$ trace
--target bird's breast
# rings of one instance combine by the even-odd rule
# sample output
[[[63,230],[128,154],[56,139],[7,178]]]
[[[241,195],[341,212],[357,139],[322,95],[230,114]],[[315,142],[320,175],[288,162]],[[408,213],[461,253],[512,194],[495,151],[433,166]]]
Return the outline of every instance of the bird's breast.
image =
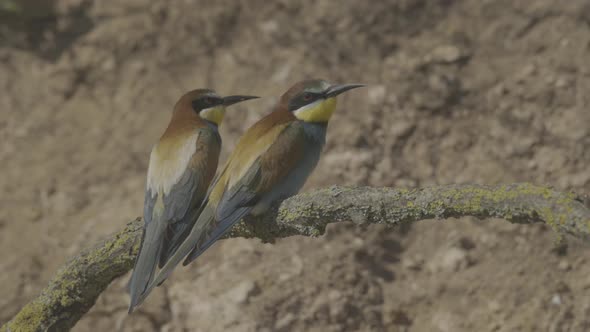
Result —
[[[197,148],[197,142],[200,133],[197,131],[189,135],[161,140],[152,150],[148,169],[147,182],[147,188],[151,191],[153,196],[159,193],[167,195],[175,184],[178,182],[186,170]]]
[[[309,144],[316,147],[321,151],[321,150],[325,144],[326,140],[327,127],[327,123],[313,123],[303,122],[303,129]]]
[[[321,124],[309,123],[303,122],[302,127],[305,137],[303,142],[305,153],[285,178],[277,183],[270,192],[266,193],[252,210],[250,214],[258,215],[263,213],[278,200],[284,199],[297,193],[303,186],[309,176],[313,171],[317,165],[325,142],[326,130],[326,125]]]

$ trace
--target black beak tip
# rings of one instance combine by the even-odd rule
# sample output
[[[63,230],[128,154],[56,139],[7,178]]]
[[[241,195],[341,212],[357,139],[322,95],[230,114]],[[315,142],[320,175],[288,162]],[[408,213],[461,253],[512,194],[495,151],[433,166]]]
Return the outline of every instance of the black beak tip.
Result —
[[[332,86],[328,89],[327,94],[330,97],[336,96],[349,90],[366,86],[366,84],[359,84],[355,83],[353,84],[337,84]]]
[[[255,96],[238,95],[234,95],[232,96],[228,96],[223,98],[223,102],[224,106],[228,106],[233,104],[248,100],[260,98],[261,97]]]

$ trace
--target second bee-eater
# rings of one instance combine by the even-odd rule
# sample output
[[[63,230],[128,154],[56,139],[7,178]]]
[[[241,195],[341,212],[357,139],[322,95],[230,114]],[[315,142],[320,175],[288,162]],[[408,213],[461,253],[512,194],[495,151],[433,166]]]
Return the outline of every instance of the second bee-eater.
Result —
[[[336,107],[336,96],[346,91],[363,86],[359,84],[332,85],[325,81],[316,79],[299,82],[289,89],[281,98],[274,111],[257,122],[241,137],[223,169],[216,177],[211,186],[202,211],[190,233],[174,254],[166,263],[149,287],[150,289],[162,283],[169,275],[177,264],[184,260],[183,265],[187,265],[200,255],[242,218],[247,215],[258,215],[264,212],[273,204],[297,193],[316,166],[325,142],[327,125]]]
[[[129,284],[129,290],[131,298],[129,312],[132,312],[152,280],[157,266],[162,267],[175,251],[191,229],[198,216],[199,209],[216,171],[221,147],[221,139],[217,129],[224,117],[225,107],[246,100],[257,98],[252,96],[237,96],[220,97],[211,89],[197,89],[184,94],[175,104],[170,123],[158,142],[152,149],[148,169],[144,208],[144,227],[139,252]]]

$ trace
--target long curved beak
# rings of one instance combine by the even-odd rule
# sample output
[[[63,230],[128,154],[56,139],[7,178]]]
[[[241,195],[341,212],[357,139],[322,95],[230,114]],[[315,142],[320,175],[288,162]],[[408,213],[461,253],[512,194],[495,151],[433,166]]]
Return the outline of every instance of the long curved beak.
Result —
[[[225,106],[228,106],[233,104],[252,99],[260,98],[257,96],[247,96],[237,95],[233,95],[231,96],[227,96],[222,98],[224,107]]]
[[[329,87],[327,91],[326,90],[325,95],[327,98],[336,96],[340,94],[349,90],[366,86],[363,84],[337,84]]]

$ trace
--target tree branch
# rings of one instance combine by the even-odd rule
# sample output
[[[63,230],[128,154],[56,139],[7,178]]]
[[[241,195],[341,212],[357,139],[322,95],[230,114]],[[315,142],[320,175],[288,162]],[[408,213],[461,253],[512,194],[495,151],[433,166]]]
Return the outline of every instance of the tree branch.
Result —
[[[370,188],[332,187],[301,194],[288,199],[261,218],[245,220],[234,227],[226,237],[256,237],[270,243],[276,239],[293,235],[318,236],[323,234],[328,223],[350,221],[356,224],[397,224],[435,218],[439,219],[468,216],[480,218],[497,217],[515,223],[527,223],[542,222],[548,224],[559,234],[567,233],[585,239],[590,238],[590,207],[581,198],[572,193],[561,193],[549,188],[524,183],[498,186],[462,185],[438,186],[416,190],[384,188]],[[97,298],[115,278],[122,276],[131,269],[138,250],[142,221],[138,218],[112,237],[92,249],[86,250],[66,264],[43,291],[40,296],[29,303],[10,321],[2,327],[0,331],[62,331],[70,329],[94,304]]]

